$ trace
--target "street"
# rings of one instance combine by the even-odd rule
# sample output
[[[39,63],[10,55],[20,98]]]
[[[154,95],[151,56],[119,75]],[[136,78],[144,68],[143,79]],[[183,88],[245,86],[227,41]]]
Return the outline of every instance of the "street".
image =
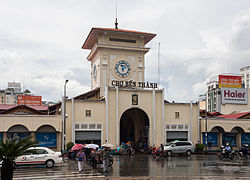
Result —
[[[192,155],[191,157],[181,156],[177,156],[166,158],[153,159],[150,155],[137,154],[134,156],[113,156],[114,160],[113,166],[109,168],[108,172],[103,174],[101,165],[98,165],[96,170],[94,170],[89,166],[85,164],[83,173],[79,174],[77,168],[77,164],[73,161],[69,161],[52,169],[48,169],[42,166],[32,167],[18,167],[14,173],[14,178],[19,180],[24,179],[98,179],[98,178],[102,179],[105,177],[109,179],[174,179],[243,179],[250,179],[249,175],[250,169],[250,160],[245,159],[225,160],[222,161],[218,159],[216,155]]]

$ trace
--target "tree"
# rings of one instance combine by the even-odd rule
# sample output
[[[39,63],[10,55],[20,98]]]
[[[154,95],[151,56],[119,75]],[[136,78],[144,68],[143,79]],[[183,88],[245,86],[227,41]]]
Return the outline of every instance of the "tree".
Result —
[[[20,156],[30,147],[32,147],[36,145],[37,143],[30,139],[33,137],[29,136],[29,137],[20,139],[16,138],[12,139],[7,139],[5,143],[1,140],[0,141],[0,161],[2,161],[1,174],[1,180],[12,180],[13,176],[15,162],[13,161],[17,158],[16,157]]]
[[[31,92],[27,89],[23,92],[26,94],[30,94]]]

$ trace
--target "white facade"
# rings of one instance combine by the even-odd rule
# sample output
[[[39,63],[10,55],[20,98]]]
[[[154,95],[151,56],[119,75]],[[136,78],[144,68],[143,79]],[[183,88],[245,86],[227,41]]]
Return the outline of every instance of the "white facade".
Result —
[[[248,67],[243,67],[240,69],[240,73],[242,78],[242,82],[244,82],[245,86],[245,88],[250,88],[250,66],[246,66]]]

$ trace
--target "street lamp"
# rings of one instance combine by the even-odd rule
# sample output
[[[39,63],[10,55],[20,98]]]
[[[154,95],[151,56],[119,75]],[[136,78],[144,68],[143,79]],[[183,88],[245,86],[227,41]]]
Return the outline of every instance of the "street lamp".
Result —
[[[207,117],[207,113],[208,107],[207,109],[208,101],[207,103],[208,99],[208,93],[206,93],[205,109],[205,139],[206,147],[205,145],[206,151],[207,154],[208,152],[208,141],[207,143],[208,138],[207,125],[208,127]]]
[[[63,112],[63,118],[62,125],[63,123],[62,128],[62,152],[66,151],[65,150],[65,139],[66,123],[66,98],[67,100],[66,91],[66,85],[69,80],[67,80],[69,79],[65,80],[64,88],[63,103],[62,101],[63,105],[63,110],[62,108]]]

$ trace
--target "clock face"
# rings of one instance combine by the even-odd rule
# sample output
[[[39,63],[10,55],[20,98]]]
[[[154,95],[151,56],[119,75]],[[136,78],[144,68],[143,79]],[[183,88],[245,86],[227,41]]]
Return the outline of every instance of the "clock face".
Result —
[[[118,61],[115,66],[115,70],[117,75],[121,77],[125,77],[129,76],[130,72],[131,72],[131,68],[129,63],[123,60],[119,61]]]

